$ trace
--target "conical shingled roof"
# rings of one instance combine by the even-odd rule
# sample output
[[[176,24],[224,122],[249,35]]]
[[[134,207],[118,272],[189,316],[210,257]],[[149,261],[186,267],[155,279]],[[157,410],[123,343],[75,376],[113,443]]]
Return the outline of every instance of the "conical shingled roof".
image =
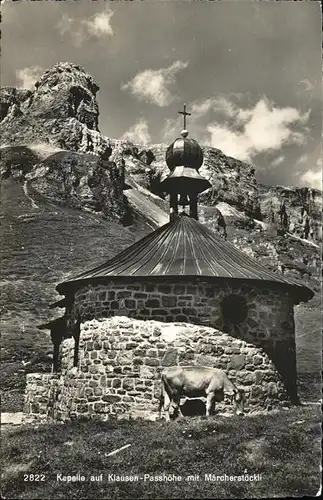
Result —
[[[309,300],[314,294],[310,289],[291,280],[287,279],[281,274],[276,274],[268,270],[262,265],[239,250],[202,224],[186,214],[181,214],[172,221],[164,225],[137,242],[101,266],[81,274],[70,280],[59,284],[56,288],[61,293],[65,293],[69,286],[79,286],[80,282],[87,281],[101,280],[105,278],[143,278],[172,277],[180,279],[180,277],[202,277],[210,279],[233,279],[272,283],[291,286],[302,300]]]

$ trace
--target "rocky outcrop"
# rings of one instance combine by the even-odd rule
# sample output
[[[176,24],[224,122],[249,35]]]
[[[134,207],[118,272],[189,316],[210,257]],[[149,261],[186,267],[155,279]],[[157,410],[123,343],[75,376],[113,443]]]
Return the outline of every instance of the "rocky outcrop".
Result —
[[[44,142],[59,148],[82,152],[94,152],[99,153],[107,147],[109,141],[99,133],[98,123],[99,112],[96,94],[99,88],[90,75],[86,73],[84,69],[77,65],[69,63],[58,63],[51,69],[46,71],[36,83],[34,91],[20,89],[4,88],[1,93],[1,115],[0,130],[2,141],[5,145],[25,145]]]
[[[259,194],[261,209],[264,219],[272,224],[276,224],[280,230],[285,230],[296,236],[310,241],[317,242],[322,241],[321,219],[322,199],[322,192],[316,189],[305,187],[301,188],[297,187],[269,186],[259,185]]]
[[[60,205],[66,205],[74,208],[90,210],[94,212],[101,212],[103,216],[123,220],[126,215],[127,207],[123,194],[124,180],[124,166],[109,160],[109,152],[105,157],[94,155],[71,152],[57,152],[35,166],[26,177],[29,189]]]
[[[0,122],[6,118],[14,118],[21,115],[22,113],[21,109],[26,109],[29,104],[29,99],[33,93],[26,89],[19,89],[11,87],[4,87],[0,89]]]

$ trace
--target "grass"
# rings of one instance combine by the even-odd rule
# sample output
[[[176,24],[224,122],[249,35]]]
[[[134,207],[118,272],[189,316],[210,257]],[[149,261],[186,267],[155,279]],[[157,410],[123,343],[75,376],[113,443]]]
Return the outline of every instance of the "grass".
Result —
[[[41,426],[37,428],[26,426],[4,432],[2,438],[2,460],[4,465],[2,481],[3,493],[6,498],[32,499],[48,498],[59,499],[67,498],[71,499],[186,498],[254,498],[314,495],[319,491],[321,454],[320,439],[320,429],[321,413],[318,407],[300,407],[287,411],[242,417],[231,417],[217,416],[208,421],[199,417],[172,422],[123,421],[115,422],[80,422],[63,425],[58,424]],[[154,476],[170,473],[183,478],[181,482],[153,481],[140,479],[136,482],[109,482],[109,474],[123,475]],[[242,475],[246,469],[249,474],[261,474],[262,480],[255,482],[239,482],[205,481],[205,474],[226,475]],[[74,475],[78,473],[87,477],[85,482],[68,482],[57,481],[57,474]],[[44,474],[44,481],[24,481],[24,474]],[[129,442],[132,446],[111,457],[105,455]],[[102,474],[102,481],[90,482],[90,476]],[[192,481],[185,480],[187,476],[197,474],[200,480]]]

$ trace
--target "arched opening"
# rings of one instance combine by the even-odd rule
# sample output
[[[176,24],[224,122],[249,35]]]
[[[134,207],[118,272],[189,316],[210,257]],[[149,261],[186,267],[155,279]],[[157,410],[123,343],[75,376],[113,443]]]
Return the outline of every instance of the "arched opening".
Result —
[[[246,319],[248,312],[247,303],[245,298],[239,295],[232,294],[224,298],[221,304],[221,308],[224,324],[225,325],[237,325],[241,323]]]

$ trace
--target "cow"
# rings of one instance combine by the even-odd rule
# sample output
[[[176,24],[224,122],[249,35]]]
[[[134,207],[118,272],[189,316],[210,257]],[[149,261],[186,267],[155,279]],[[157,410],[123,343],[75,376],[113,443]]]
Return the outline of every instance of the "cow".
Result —
[[[170,421],[170,410],[173,409],[173,418],[178,415],[183,416],[180,410],[180,398],[184,396],[188,398],[206,397],[206,417],[209,417],[213,412],[216,401],[223,401],[225,394],[231,396],[236,408],[236,413],[239,415],[243,414],[244,408],[244,391],[239,389],[231,382],[226,374],[223,370],[217,368],[201,366],[174,366],[164,369],[161,375],[161,392],[159,406],[159,415],[160,419],[163,406],[166,413],[166,420]]]

